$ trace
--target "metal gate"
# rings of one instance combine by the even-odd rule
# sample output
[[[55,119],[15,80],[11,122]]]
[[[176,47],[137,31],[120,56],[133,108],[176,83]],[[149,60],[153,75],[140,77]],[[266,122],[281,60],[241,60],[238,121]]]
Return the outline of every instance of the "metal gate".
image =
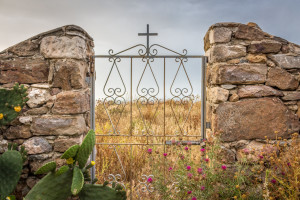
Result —
[[[147,45],[139,44],[117,53],[110,50],[108,55],[96,55],[95,59],[108,59],[109,65],[103,66],[95,71],[100,74],[106,66],[110,68],[103,87],[103,96],[102,100],[95,101],[95,76],[92,77],[92,114],[91,125],[96,131],[96,147],[90,159],[96,160],[96,164],[92,171],[92,178],[99,177],[101,182],[108,180],[111,184],[115,182],[121,184],[127,191],[128,199],[155,199],[159,198],[152,181],[156,179],[153,169],[161,173],[162,179],[166,179],[166,170],[159,171],[158,162],[164,165],[165,161],[159,158],[155,164],[155,156],[170,156],[170,165],[175,166],[178,158],[169,151],[169,146],[179,143],[183,145],[198,145],[205,136],[205,101],[206,97],[205,84],[206,57],[201,55],[187,55],[185,48],[182,54],[158,44],[149,45],[149,36],[155,36],[159,34],[149,32],[149,24],[146,32],[137,35],[147,37]],[[201,70],[196,76],[201,80],[201,98],[194,95],[194,89],[187,68],[188,59],[198,59],[200,65],[194,66]],[[127,60],[128,68],[128,82],[124,78],[120,66],[123,60]],[[143,82],[146,77],[147,71],[151,75],[152,83],[146,82],[148,86],[143,86]],[[185,80],[185,87],[175,86],[178,81]],[[176,189],[176,180],[173,180],[170,188]],[[97,110],[98,122],[95,121],[95,105]],[[179,79],[179,73],[184,75],[184,79]],[[167,52],[160,56],[160,50]],[[136,51],[138,53],[127,55],[132,51]],[[120,85],[113,85],[118,80]],[[169,61],[174,63],[168,67]],[[173,77],[169,78],[172,70]],[[153,70],[155,65],[158,70]],[[194,124],[190,125],[192,119]],[[140,68],[135,68],[136,64]],[[160,79],[156,78],[159,74]],[[193,113],[193,119],[190,118]]]

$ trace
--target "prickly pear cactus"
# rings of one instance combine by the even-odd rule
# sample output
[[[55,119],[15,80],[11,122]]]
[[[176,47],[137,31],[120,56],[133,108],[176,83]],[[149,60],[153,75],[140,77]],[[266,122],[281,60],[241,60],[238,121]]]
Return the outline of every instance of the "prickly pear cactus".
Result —
[[[65,159],[74,158],[76,155],[80,146],[77,144],[70,147],[70,148],[65,151],[61,157],[61,159]]]
[[[113,188],[106,186],[94,184],[85,184],[82,190],[79,195],[80,199],[81,200],[126,200],[126,192],[121,190],[117,190]]]
[[[73,195],[77,195],[81,190],[83,186],[84,182],[84,177],[82,171],[76,166],[75,165],[73,172],[73,178],[71,187],[71,191]]]
[[[55,173],[51,172],[38,182],[31,190],[27,195],[24,200],[65,200],[70,196],[72,195],[71,190],[72,178],[73,172],[70,170],[58,176],[55,175]]]
[[[90,155],[92,151],[95,144],[95,132],[92,130],[90,130],[83,141],[80,147],[79,148],[76,158],[76,161],[78,161],[79,168],[81,168],[81,169],[85,166]]]
[[[16,186],[20,178],[20,177],[22,170],[23,164],[23,160],[22,156],[19,151],[13,150],[8,150],[0,156],[0,199],[2,200],[12,193]]]
[[[35,173],[36,175],[40,174],[44,174],[52,171],[54,172],[56,168],[56,162],[52,161],[53,162],[49,162],[44,165],[38,169]]]
[[[79,194],[80,198],[87,199],[119,200],[126,199],[126,191],[121,191],[122,187],[115,187],[115,184],[113,189],[106,186],[95,186],[85,185],[85,181],[92,181],[94,184],[98,179],[90,180],[89,169],[95,165],[95,162],[93,161],[88,165],[86,167],[86,163],[92,151],[95,144],[95,132],[92,130],[90,130],[83,141],[81,145],[75,145],[71,147],[63,154],[61,158],[66,159],[66,164],[68,165],[63,166],[55,172],[56,166],[55,162],[48,163],[39,169],[36,173],[38,174],[51,172],[35,185],[25,198],[25,200],[66,200],[70,196]],[[88,194],[90,190],[96,194]],[[81,191],[84,189],[85,187],[85,191]]]
[[[22,85],[16,84],[13,88],[12,90],[2,89],[0,89],[0,126],[2,125],[6,125],[15,119],[19,114],[28,99],[26,96],[27,96],[27,88],[26,88]]]
[[[67,170],[68,172],[70,168],[67,166],[65,165],[61,167],[55,172],[56,177],[57,176],[58,176],[62,174],[67,172]]]

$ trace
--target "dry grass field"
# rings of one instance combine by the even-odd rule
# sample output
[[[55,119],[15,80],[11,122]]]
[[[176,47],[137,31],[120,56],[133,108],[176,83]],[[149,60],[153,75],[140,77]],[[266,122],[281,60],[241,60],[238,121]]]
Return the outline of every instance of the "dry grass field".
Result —
[[[201,102],[197,100],[183,102],[168,100],[165,103],[165,108],[163,101],[157,102],[153,104],[143,105],[134,101],[131,106],[129,102],[125,104],[116,105],[111,102],[103,103],[103,100],[98,100],[96,107],[96,124],[97,144],[96,174],[101,183],[113,175],[120,174],[120,181],[124,183],[128,191],[137,190],[137,187],[141,186],[140,182],[143,182],[142,175],[148,175],[152,174],[153,161],[148,159],[148,149],[152,149],[153,154],[157,154],[158,157],[172,147],[172,145],[163,145],[167,141],[176,141],[200,140],[201,120]],[[175,154],[169,153],[169,159],[175,165],[178,158]],[[200,146],[193,146],[193,148],[199,150]]]

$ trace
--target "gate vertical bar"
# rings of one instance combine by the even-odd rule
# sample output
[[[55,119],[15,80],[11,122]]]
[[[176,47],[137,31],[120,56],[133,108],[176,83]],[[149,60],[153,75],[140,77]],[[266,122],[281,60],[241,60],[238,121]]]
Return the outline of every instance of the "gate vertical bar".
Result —
[[[91,92],[90,102],[91,108],[90,106],[91,123],[91,127],[95,132],[95,75],[96,77],[95,69],[92,73],[92,77]],[[96,161],[96,147],[94,146],[92,153],[90,157],[90,158],[92,161]],[[95,164],[91,169],[91,180],[92,182],[95,178]],[[95,58],[93,58],[94,60],[93,64],[95,65]]]
[[[130,64],[131,62],[130,67],[130,111],[131,109],[130,114],[130,135],[132,136],[133,127],[132,116],[132,108],[133,110],[132,106],[133,102],[132,93],[132,81],[133,83],[132,76],[132,63],[133,59],[131,56]],[[132,151],[132,145],[130,145],[130,198],[131,200],[133,199],[132,197],[133,189],[132,170],[131,171],[132,167],[132,158],[133,160]]]
[[[166,71],[165,66],[166,68],[165,57],[164,59],[164,143],[163,141],[164,147],[164,153],[166,153],[165,145],[166,141],[166,136],[165,138],[166,134],[166,121],[165,123],[166,117],[165,112],[166,110],[165,105],[166,107],[166,102],[165,95],[166,97],[165,92],[165,85],[166,79],[165,81],[166,75]],[[165,160],[167,159],[164,159],[164,186],[165,184],[165,178],[166,180],[165,174],[166,176],[165,171],[165,165],[166,167]]]
[[[202,139],[205,139],[206,137],[206,67],[207,59],[206,57],[202,57],[202,62],[201,79],[202,79],[201,82],[202,86],[201,84],[201,133]]]

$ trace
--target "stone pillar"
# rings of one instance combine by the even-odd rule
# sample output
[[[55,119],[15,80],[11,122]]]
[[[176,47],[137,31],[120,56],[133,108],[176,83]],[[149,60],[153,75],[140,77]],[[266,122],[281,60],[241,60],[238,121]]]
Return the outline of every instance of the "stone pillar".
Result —
[[[205,49],[209,62],[207,70],[207,111],[207,121],[212,123],[212,127],[211,131],[220,133],[225,148],[233,153],[241,151],[244,148],[261,148],[265,136],[272,140],[276,139],[276,136],[285,138],[289,138],[291,133],[299,132],[300,100],[300,89],[299,85],[300,75],[300,46],[287,41],[283,39],[269,34],[263,31],[254,23],[249,23],[246,25],[238,23],[218,23],[211,26],[206,34],[204,39],[205,45]],[[239,157],[237,153],[235,159]]]
[[[33,174],[41,165],[52,160],[62,163],[64,161],[59,159],[62,153],[69,147],[75,144],[81,143],[83,137],[90,127],[90,91],[86,78],[90,76],[93,67],[90,62],[91,58],[94,54],[93,47],[93,40],[82,28],[72,25],[68,25],[40,34],[7,49],[0,53],[0,88],[10,88],[17,82],[24,85],[28,88],[29,100],[23,110],[21,115],[8,126],[4,127],[0,130],[0,153],[4,152],[8,142],[13,142],[19,145],[24,145],[29,154],[28,161],[24,167],[21,181],[17,187],[18,199],[25,195],[33,187],[37,180]]]

